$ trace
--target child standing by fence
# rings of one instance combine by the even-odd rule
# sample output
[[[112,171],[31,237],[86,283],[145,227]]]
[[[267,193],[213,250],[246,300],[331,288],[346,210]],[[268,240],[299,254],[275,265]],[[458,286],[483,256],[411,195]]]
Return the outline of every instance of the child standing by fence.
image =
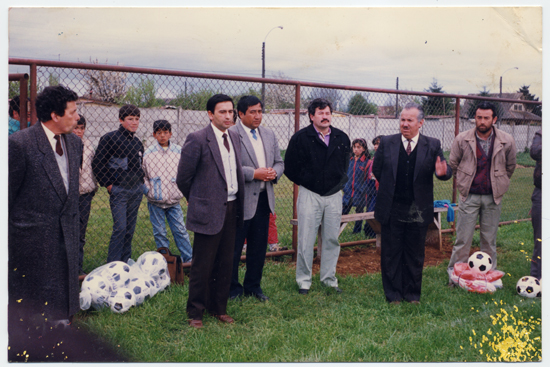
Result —
[[[372,163],[365,139],[359,138],[352,141],[353,152],[347,172],[348,180],[344,188],[343,203],[343,209],[342,214],[348,214],[353,206],[355,209],[355,213],[363,213],[367,202],[367,175]],[[361,232],[363,221],[356,221],[353,230],[353,234]]]
[[[144,154],[143,165],[145,176],[145,195],[147,196],[150,219],[157,248],[164,247],[169,248],[165,221],[167,220],[173,235],[176,245],[180,252],[182,262],[190,262],[192,258],[192,249],[188,233],[185,227],[183,213],[180,204],[183,195],[177,186],[176,180],[178,165],[181,154],[181,146],[169,142],[172,135],[171,124],[165,120],[156,120],[153,125],[153,135],[158,142],[146,150]]]

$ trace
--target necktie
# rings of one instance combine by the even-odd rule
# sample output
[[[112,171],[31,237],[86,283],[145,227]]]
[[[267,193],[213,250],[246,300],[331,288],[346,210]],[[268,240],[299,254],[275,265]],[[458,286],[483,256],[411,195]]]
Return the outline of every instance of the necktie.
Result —
[[[256,139],[257,141],[257,137],[255,129],[251,129],[251,133],[255,141]]]
[[[57,142],[56,143],[56,152],[59,156],[63,156],[63,151],[62,146],[60,141],[60,137],[59,135],[55,135],[54,137]]]
[[[223,143],[228,152],[230,152],[230,147],[228,142],[227,135],[225,132],[222,136],[224,140]]]
[[[411,147],[411,141],[410,139],[406,139],[408,140],[408,144],[406,149],[406,153],[409,155],[410,155],[412,150]]]

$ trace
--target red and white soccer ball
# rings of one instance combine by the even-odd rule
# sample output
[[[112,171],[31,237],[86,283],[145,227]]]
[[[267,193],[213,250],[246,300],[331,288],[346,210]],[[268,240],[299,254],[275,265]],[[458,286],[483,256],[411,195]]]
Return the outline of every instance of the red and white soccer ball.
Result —
[[[477,251],[470,256],[468,260],[468,265],[471,270],[479,272],[485,274],[492,269],[493,262],[490,256],[486,253],[481,251]]]

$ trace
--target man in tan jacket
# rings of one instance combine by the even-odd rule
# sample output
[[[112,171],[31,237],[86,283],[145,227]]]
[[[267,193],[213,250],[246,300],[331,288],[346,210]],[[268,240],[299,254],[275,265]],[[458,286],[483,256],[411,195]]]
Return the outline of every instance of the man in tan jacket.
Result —
[[[456,240],[448,267],[449,276],[451,274],[455,263],[467,261],[478,216],[480,227],[480,249],[491,256],[493,263],[493,269],[496,269],[497,262],[496,239],[501,210],[501,201],[503,196],[509,188],[510,180],[516,166],[516,146],[513,136],[498,129],[494,125],[497,120],[495,104],[484,101],[478,105],[475,115],[475,127],[456,136],[451,149],[449,162],[455,176],[460,197],[456,225]],[[449,280],[449,286],[454,286],[453,282]]]

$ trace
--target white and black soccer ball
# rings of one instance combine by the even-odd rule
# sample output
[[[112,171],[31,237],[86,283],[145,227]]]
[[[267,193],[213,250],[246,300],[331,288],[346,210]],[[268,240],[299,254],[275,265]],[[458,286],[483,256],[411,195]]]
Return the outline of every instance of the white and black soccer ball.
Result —
[[[109,305],[112,311],[116,313],[122,313],[128,311],[131,307],[135,305],[135,295],[130,289],[126,288],[121,288],[112,292],[108,299]]]
[[[82,289],[79,295],[80,307],[83,310],[88,310],[91,306],[92,302],[92,298],[91,291],[88,289]]]
[[[111,288],[110,282],[100,275],[96,273],[87,275],[83,282],[81,287],[82,291],[88,290],[91,295],[91,305],[95,308],[101,308],[107,304],[107,299],[112,291],[112,286]]]
[[[120,261],[114,261],[106,265],[101,274],[110,281],[113,291],[119,288],[123,288],[127,287],[130,281],[130,266],[124,262]]]
[[[167,264],[166,260],[163,255],[155,251],[149,251],[144,253],[138,258],[136,262],[143,273],[152,276],[156,281],[161,276],[168,272]]]
[[[468,265],[471,270],[479,272],[485,274],[492,269],[493,262],[490,256],[486,253],[481,251],[477,251],[470,256],[468,260]]]
[[[131,279],[128,288],[134,293],[136,306],[140,305],[146,300],[150,297],[150,293],[151,284],[145,279],[141,277],[136,277]]]
[[[526,276],[519,279],[516,286],[517,293],[521,296],[529,298],[541,297],[542,290],[540,281],[536,278],[531,276]]]

